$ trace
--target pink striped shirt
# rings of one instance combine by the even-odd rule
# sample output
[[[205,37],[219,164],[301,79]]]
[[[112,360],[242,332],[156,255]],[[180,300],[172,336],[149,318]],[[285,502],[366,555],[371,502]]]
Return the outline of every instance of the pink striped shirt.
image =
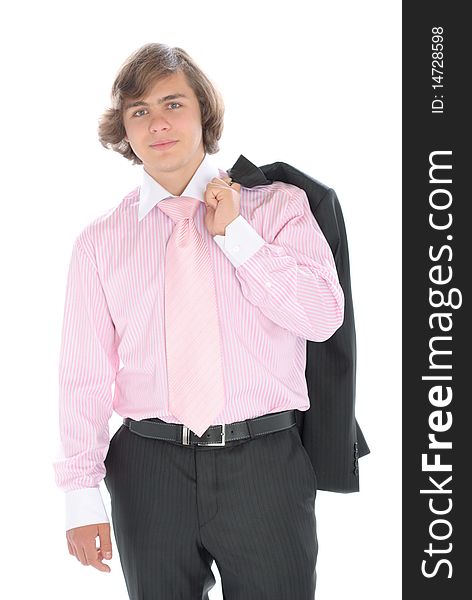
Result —
[[[106,474],[104,463],[109,443],[109,421],[113,412],[136,419],[155,417],[174,423],[180,422],[168,411],[164,321],[164,269],[166,244],[175,224],[155,204],[171,194],[143,170],[141,185],[132,191],[115,207],[89,224],[77,237],[73,246],[67,282],[59,366],[59,420],[61,454],[54,462],[56,485],[66,493],[66,529],[92,523],[109,522],[98,486]],[[205,227],[204,190],[212,177],[225,177],[227,173],[216,166],[215,157],[207,154],[183,193],[200,199],[203,203],[195,216],[196,227],[207,242],[214,270],[221,338],[226,405],[212,424],[228,423],[288,409],[308,410],[310,404],[305,376],[307,340],[323,342],[341,326],[344,316],[344,295],[339,282],[332,252],[313,215],[305,192],[296,186],[279,182],[252,188],[241,187],[240,216],[227,226],[224,236],[210,236]]]

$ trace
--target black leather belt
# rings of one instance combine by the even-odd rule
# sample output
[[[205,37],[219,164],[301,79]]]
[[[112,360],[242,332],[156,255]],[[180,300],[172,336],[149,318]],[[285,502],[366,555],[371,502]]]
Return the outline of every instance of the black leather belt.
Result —
[[[296,424],[295,409],[269,414],[246,420],[223,425],[211,425],[200,438],[184,424],[168,423],[158,418],[152,418],[140,420],[135,420],[129,417],[123,418],[123,423],[134,433],[140,436],[177,442],[187,445],[210,446],[224,446],[228,442],[250,438],[290,428]]]

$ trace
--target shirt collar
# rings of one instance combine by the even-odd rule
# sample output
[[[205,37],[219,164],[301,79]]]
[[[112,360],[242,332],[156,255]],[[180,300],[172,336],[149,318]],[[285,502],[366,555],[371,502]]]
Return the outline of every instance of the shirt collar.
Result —
[[[206,153],[201,163],[181,195],[190,196],[198,199],[204,202],[204,196],[207,184],[214,177],[223,177],[227,176],[227,172],[218,168],[216,160],[213,156]],[[138,221],[142,220],[158,202],[170,196],[175,197],[144,170],[144,166],[142,169],[142,183],[140,187],[139,200]]]

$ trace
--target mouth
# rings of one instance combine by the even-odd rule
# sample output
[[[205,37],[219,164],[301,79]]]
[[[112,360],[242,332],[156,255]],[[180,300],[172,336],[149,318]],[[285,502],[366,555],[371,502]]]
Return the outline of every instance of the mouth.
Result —
[[[152,148],[159,151],[166,150],[174,146],[177,142],[177,140],[173,141],[171,141],[160,143],[159,143],[149,146]]]

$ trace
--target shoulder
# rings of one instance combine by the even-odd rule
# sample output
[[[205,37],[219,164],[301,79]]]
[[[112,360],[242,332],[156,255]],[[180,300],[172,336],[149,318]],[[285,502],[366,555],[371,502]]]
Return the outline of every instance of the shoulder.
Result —
[[[289,204],[298,203],[307,197],[304,190],[292,184],[279,181],[274,181],[270,184],[256,186],[249,188],[242,186],[241,191],[241,199],[245,206],[250,212],[259,211],[275,213],[283,212]]]
[[[266,201],[275,201],[281,197],[290,197],[294,195],[298,195],[305,192],[303,189],[293,184],[280,181],[274,181],[269,184],[256,186],[249,188],[242,186],[242,190],[244,190],[244,194],[250,197],[253,196],[261,196]]]
[[[265,220],[268,216],[271,220],[276,220],[285,218],[289,215],[301,214],[310,209],[310,204],[306,191],[302,188],[294,184],[281,181],[274,181],[270,184],[257,186],[249,188],[242,187],[242,203],[247,214],[253,218],[258,215]]]
[[[140,187],[137,186],[127,194],[119,203],[93,219],[80,231],[75,240],[75,244],[79,245],[85,252],[93,256],[96,250],[105,244],[113,243],[118,235],[125,230],[127,226],[127,221],[131,224],[133,220],[137,220],[137,213],[139,202],[139,193]]]

